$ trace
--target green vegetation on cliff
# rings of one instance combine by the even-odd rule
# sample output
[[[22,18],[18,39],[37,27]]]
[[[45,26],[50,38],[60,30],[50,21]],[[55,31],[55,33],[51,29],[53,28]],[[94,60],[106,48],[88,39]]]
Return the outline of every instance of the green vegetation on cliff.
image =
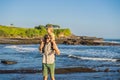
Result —
[[[44,25],[35,26],[35,28],[22,28],[18,27],[6,26],[0,25],[0,37],[3,38],[36,38],[43,37],[46,33],[47,35],[46,29]],[[71,35],[71,33],[70,29],[66,28],[67,29],[61,29],[59,25],[54,25],[54,29],[55,27],[54,32],[56,37],[66,37]]]

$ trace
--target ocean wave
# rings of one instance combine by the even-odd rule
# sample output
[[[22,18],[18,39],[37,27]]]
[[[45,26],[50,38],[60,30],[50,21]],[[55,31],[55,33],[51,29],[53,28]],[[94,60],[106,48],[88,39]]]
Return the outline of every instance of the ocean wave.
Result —
[[[17,48],[17,46],[16,45],[13,45],[9,46],[5,46],[5,48]]]
[[[102,42],[114,43],[120,43],[119,41],[114,41],[110,40],[112,41],[104,41]]]
[[[91,57],[82,57],[73,55],[69,54],[71,55],[68,55],[68,57],[78,59],[85,60],[89,60],[102,61],[112,61],[113,62],[120,61],[120,59],[116,59],[108,58],[103,58]]]
[[[19,52],[27,52],[36,51],[37,49],[37,48],[25,47],[15,45],[11,45],[9,46],[5,46],[5,48],[9,48],[14,49]]]

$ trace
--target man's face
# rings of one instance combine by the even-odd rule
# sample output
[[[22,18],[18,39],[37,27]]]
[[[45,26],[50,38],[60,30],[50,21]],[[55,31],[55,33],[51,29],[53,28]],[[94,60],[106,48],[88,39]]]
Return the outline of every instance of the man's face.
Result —
[[[45,38],[45,41],[48,43],[50,41],[50,37],[46,37],[48,38]]]

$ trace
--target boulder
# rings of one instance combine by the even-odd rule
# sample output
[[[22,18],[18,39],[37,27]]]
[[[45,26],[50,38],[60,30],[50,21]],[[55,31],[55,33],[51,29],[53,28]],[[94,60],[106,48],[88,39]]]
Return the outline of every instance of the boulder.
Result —
[[[116,70],[119,72],[120,72],[120,70]]]
[[[18,62],[14,61],[4,60],[1,60],[1,63],[6,64],[16,64]]]
[[[111,69],[107,68],[103,71],[105,72],[109,72],[110,70]]]

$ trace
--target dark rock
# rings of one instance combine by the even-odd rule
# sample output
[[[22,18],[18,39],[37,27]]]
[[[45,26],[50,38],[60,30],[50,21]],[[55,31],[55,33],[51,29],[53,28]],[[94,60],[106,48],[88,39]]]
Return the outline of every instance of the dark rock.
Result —
[[[73,37],[72,35],[71,37],[65,38],[56,38],[56,42],[57,44],[61,44],[76,45],[98,45],[105,46],[103,45],[116,46],[120,46],[120,43],[116,43],[104,42],[103,39],[94,37],[79,36],[75,36]],[[40,39],[42,38],[0,38],[0,44],[40,44]]]
[[[79,45],[81,40],[79,39],[68,39],[64,41],[63,40],[63,44],[74,45]]]
[[[110,71],[109,68],[107,68],[103,71],[105,72],[109,72]]]
[[[117,62],[120,62],[120,59],[118,59]]]
[[[76,67],[72,67],[74,68],[61,68],[55,69],[55,73],[58,74],[63,74],[70,73],[83,72],[97,72],[97,71],[90,68]],[[15,70],[0,70],[0,74],[3,73],[1,74],[6,73],[41,73],[42,71],[42,70],[28,69],[19,69]]]
[[[117,70],[117,72],[120,72],[120,70]]]
[[[15,64],[18,63],[14,61],[2,60],[1,63],[6,64]]]

